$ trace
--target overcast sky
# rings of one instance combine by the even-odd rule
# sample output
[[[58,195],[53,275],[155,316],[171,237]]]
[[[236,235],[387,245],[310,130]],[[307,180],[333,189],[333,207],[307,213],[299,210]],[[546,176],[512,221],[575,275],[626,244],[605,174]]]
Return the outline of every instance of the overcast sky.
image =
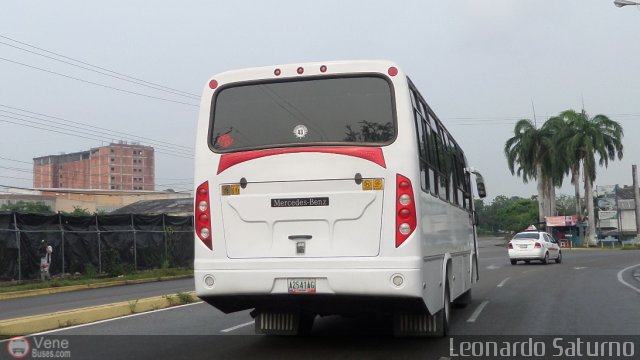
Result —
[[[464,149],[470,164],[484,171],[490,198],[500,195],[530,196],[535,193],[535,184],[526,184],[509,173],[502,149],[518,119],[536,117],[538,124],[566,109],[585,109],[592,115],[602,113],[621,123],[625,131],[623,160],[598,169],[596,184],[631,184],[631,165],[638,162],[640,125],[640,10],[635,7],[616,8],[611,0],[541,0],[301,1],[155,1],[127,0],[95,1],[5,0],[0,13],[0,185],[32,187],[32,158],[46,155],[82,151],[124,138],[156,146],[156,189],[188,190],[192,188],[193,160],[188,154],[193,148],[199,94],[208,78],[219,72],[238,68],[301,62],[352,59],[387,59],[395,61],[407,72],[436,113]],[[34,54],[36,53],[99,71],[90,65],[173,89],[167,92],[145,87]],[[572,195],[572,187],[564,186],[560,192]]]

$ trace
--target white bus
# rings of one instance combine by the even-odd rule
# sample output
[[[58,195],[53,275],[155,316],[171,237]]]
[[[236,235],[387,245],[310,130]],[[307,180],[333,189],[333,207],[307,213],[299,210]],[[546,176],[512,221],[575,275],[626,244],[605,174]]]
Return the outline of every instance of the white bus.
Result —
[[[390,61],[343,61],[272,66],[225,72],[212,77],[203,91],[197,128],[195,171],[195,284],[197,296],[225,313],[253,309],[257,334],[293,334],[309,331],[316,315],[386,315],[393,318],[394,333],[399,336],[442,336],[448,331],[450,302],[469,303],[472,284],[477,281],[477,247],[470,173],[475,173],[479,197],[485,196],[481,175],[467,165],[465,155],[402,70]]]

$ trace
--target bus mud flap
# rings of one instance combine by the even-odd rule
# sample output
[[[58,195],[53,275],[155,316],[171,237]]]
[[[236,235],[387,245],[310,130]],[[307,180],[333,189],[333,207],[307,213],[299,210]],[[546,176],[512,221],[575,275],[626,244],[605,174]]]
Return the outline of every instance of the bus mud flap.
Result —
[[[255,334],[276,335],[295,335],[298,333],[300,320],[300,316],[299,312],[260,312],[255,318]]]

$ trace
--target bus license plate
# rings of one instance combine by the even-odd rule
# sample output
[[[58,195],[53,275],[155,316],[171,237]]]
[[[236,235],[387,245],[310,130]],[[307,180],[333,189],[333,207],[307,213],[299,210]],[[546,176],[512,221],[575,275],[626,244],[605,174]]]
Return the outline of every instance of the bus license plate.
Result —
[[[293,278],[287,279],[288,287],[288,293],[316,293],[316,279],[306,278]]]

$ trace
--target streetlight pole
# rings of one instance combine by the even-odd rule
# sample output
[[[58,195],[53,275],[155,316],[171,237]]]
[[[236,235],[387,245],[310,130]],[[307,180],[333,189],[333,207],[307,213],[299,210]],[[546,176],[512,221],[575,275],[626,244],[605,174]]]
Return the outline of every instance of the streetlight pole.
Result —
[[[640,3],[634,1],[624,0],[615,0],[614,3],[614,5],[618,7],[622,7],[630,5],[640,6]]]

